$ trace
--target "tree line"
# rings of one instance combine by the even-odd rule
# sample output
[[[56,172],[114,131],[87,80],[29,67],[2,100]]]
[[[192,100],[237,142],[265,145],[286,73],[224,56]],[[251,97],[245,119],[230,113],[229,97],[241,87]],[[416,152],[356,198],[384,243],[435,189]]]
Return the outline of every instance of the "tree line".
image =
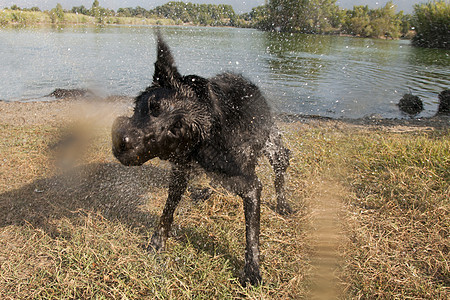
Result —
[[[397,7],[390,0],[383,7],[372,9],[367,6],[355,6],[351,9],[343,9],[336,5],[336,0],[270,0],[264,5],[253,8],[251,12],[242,14],[236,14],[231,5],[215,4],[196,4],[188,2],[172,1],[148,10],[139,6],[135,7],[120,8],[116,11],[101,7],[98,0],[94,0],[92,7],[77,6],[68,11],[63,10],[60,3],[55,8],[48,12],[53,21],[63,20],[65,12],[94,17],[98,23],[104,23],[107,17],[124,17],[166,19],[173,20],[175,24],[186,24],[212,26],[226,26],[247,27],[284,32],[295,32],[315,34],[346,34],[355,36],[375,38],[412,38],[413,44],[424,47],[450,48],[450,3],[446,0],[439,0],[421,4],[416,4],[412,15],[397,12]],[[14,4],[10,9],[15,10],[21,10]],[[29,11],[41,11],[36,6]]]
[[[140,17],[151,17],[172,19],[180,23],[188,24],[212,26],[235,26],[238,17],[231,5],[215,4],[198,4],[173,1],[166,4],[162,5],[150,10],[146,10],[142,7],[130,8],[122,8],[118,9],[117,13],[119,16]]]
[[[236,20],[240,17],[234,11],[231,5],[215,4],[198,4],[173,1],[149,10],[139,6],[135,7],[130,7],[120,8],[115,12],[112,10],[100,7],[98,1],[94,0],[91,10],[83,6],[73,7],[70,12],[74,13],[100,17],[102,16],[106,17],[110,16],[123,17],[146,18],[155,18],[172,19],[178,24],[186,24],[210,26],[237,26]]]
[[[397,12],[397,7],[390,0],[381,8],[371,9],[367,6],[355,6],[351,9],[342,9],[336,4],[336,0],[271,0],[266,5],[254,8],[251,12],[242,16],[251,26],[265,30],[273,30],[285,32],[295,32],[319,34],[346,34],[355,36],[375,38],[411,38],[414,45],[425,47],[450,48],[450,4],[448,0],[438,0],[414,5],[414,11],[412,15],[404,14],[403,11]]]

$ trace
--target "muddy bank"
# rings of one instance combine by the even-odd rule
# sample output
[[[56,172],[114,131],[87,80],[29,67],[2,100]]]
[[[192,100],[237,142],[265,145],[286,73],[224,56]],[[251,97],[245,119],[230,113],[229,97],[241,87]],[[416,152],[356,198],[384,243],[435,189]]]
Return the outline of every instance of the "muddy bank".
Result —
[[[334,119],[326,117],[311,115],[301,115],[281,114],[276,117],[279,121],[288,123],[299,122],[310,124],[328,124],[331,126],[346,125],[364,127],[381,127],[393,130],[397,130],[401,131],[403,129],[414,130],[414,128],[420,129],[424,129],[428,128],[433,129],[443,129],[450,128],[450,115],[439,115],[428,118],[412,118],[396,119],[373,117],[355,119],[345,118]]]

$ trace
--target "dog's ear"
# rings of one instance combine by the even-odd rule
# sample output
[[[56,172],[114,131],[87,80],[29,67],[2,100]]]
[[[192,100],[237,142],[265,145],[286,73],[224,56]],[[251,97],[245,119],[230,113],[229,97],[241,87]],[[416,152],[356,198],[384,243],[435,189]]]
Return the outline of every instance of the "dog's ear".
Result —
[[[169,126],[168,135],[173,138],[180,139],[186,138],[187,139],[192,139],[196,134],[196,130],[182,118],[178,118]]]
[[[176,139],[181,142],[187,142],[187,140],[189,144],[200,142],[199,141],[204,138],[204,131],[202,127],[198,123],[191,120],[187,120],[181,116],[176,118],[173,123],[169,126],[168,135],[171,139],[172,138]]]
[[[170,49],[163,39],[161,34],[159,30],[156,31],[157,43],[157,59],[155,63],[155,69],[153,77],[153,84],[159,86],[169,88],[173,88],[177,89],[180,87],[182,78],[175,65],[174,59],[171,53]]]
[[[182,79],[184,84],[189,87],[189,88],[195,92],[199,100],[202,100],[208,98],[209,94],[208,85],[209,81],[206,79],[199,76],[193,75],[187,75],[189,76],[184,76]]]

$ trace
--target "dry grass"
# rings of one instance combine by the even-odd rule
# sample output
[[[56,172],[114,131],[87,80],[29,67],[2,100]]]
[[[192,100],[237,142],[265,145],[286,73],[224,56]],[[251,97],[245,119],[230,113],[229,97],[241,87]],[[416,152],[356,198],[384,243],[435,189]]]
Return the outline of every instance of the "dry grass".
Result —
[[[350,240],[349,247],[345,250],[347,258],[346,267],[347,279],[350,283],[349,291],[357,297],[365,299],[376,297],[387,299],[447,299],[450,295],[449,239],[450,213],[450,132],[446,130],[438,132],[424,133],[392,134],[387,135],[380,132],[354,136],[356,141],[346,160],[352,172],[346,176],[354,191],[348,198],[349,211],[352,215],[348,233]]]
[[[0,298],[12,299],[27,298],[39,299],[56,298],[125,298],[138,299],[143,297],[167,299],[192,298],[261,298],[284,297],[293,298],[306,293],[304,278],[308,268],[306,246],[303,242],[307,226],[306,215],[300,212],[289,218],[284,218],[272,211],[275,204],[269,165],[265,161],[258,170],[266,186],[262,213],[261,260],[265,283],[262,287],[244,289],[237,283],[243,265],[244,243],[244,220],[241,200],[216,186],[210,186],[216,191],[207,201],[198,203],[192,201],[188,193],[177,210],[174,229],[166,251],[155,255],[143,249],[151,234],[167,197],[168,165],[157,160],[143,167],[129,168],[117,164],[110,152],[109,128],[98,128],[83,137],[84,141],[69,139],[69,145],[56,146],[57,150],[50,151],[48,146],[66,138],[68,133],[75,134],[65,125],[49,124],[44,125],[1,125],[0,161],[4,162],[1,167],[0,227]],[[289,193],[295,208],[300,209],[305,190],[297,191],[297,185],[303,179],[292,170],[290,177]],[[209,181],[202,175],[191,183],[209,187]]]
[[[211,186],[216,192],[205,202],[194,202],[188,192],[176,212],[174,228],[165,252],[153,254],[143,249],[153,230],[166,198],[168,166],[161,161],[154,161],[142,167],[123,167],[115,161],[110,152],[109,125],[103,124],[78,141],[58,149],[57,160],[48,146],[66,136],[67,126],[50,122],[43,125],[0,124],[0,299],[47,299],[51,298],[102,299],[212,299],[273,299],[308,298],[313,281],[311,260],[314,250],[309,242],[312,225],[311,211],[316,197],[334,180],[346,187],[343,220],[346,242],[340,250],[342,256],[339,277],[345,286],[346,298],[443,299],[448,296],[449,260],[449,131],[442,130],[429,133],[414,132],[401,134],[362,130],[333,123],[315,126],[298,123],[283,125],[293,156],[287,179],[288,196],[297,212],[286,219],[274,212],[275,199],[269,165],[264,159],[257,171],[264,185],[262,210],[261,261],[264,284],[256,288],[242,288],[237,282],[243,265],[244,243],[244,222],[241,199],[212,184],[203,174],[192,180],[191,185]]]

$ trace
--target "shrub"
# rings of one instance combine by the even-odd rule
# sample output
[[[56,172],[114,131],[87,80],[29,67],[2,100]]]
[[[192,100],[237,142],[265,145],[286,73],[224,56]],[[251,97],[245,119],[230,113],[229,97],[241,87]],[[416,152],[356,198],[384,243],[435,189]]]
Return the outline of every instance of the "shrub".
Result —
[[[2,10],[1,12],[0,10],[0,25],[4,26],[5,25],[11,22],[12,22],[12,18],[11,14],[7,11],[6,10]]]
[[[450,4],[445,1],[438,1],[434,2],[429,2],[425,4],[417,4],[414,6],[413,25],[415,27],[416,35],[412,41],[414,45],[422,47],[450,49]]]

